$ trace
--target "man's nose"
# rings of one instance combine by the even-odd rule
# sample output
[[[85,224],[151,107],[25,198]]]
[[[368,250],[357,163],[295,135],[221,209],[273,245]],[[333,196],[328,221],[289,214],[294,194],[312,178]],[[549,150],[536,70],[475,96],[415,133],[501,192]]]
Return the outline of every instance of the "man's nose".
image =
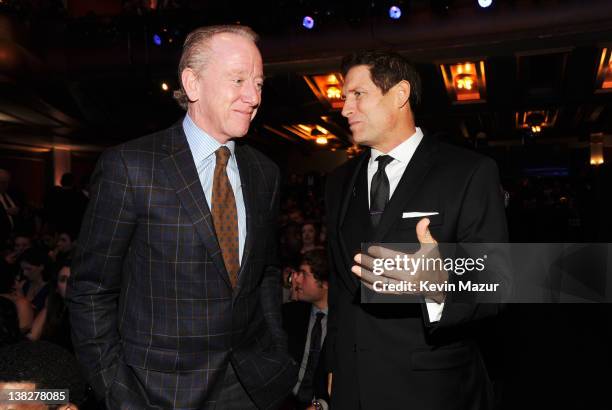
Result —
[[[347,118],[353,113],[353,104],[351,103],[347,100],[345,100],[344,103],[341,113],[342,115],[343,116]]]
[[[243,101],[256,108],[260,103],[261,99],[261,93],[257,86],[254,82],[247,81],[243,88],[242,97]]]

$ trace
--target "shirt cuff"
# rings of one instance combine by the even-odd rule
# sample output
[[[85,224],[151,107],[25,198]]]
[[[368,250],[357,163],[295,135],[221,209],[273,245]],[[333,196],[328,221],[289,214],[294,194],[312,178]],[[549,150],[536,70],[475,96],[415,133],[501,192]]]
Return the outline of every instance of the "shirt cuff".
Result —
[[[444,303],[438,303],[430,299],[425,298],[426,305],[428,313],[430,323],[437,322],[441,320],[442,312],[444,307]]]

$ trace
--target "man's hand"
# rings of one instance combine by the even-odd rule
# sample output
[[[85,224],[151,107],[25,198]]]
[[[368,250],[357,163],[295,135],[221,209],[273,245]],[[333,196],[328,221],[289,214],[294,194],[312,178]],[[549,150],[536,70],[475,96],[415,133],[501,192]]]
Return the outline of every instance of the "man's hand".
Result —
[[[425,266],[413,264],[407,266],[418,266],[413,270],[396,269],[384,269],[380,275],[374,274],[374,259],[388,259],[406,261],[412,258],[420,260],[422,255],[426,259],[435,260],[440,259],[440,255],[436,240],[432,236],[428,228],[430,221],[426,217],[417,222],[416,233],[421,247],[415,254],[407,254],[379,246],[370,247],[367,254],[357,254],[354,259],[357,264],[352,266],[352,272],[359,277],[362,283],[369,288],[380,293],[389,294],[406,294],[421,295],[440,303],[444,302],[445,292],[438,289],[432,291],[430,287],[422,288],[421,284],[426,282],[430,285],[442,284],[448,281],[448,273],[442,269],[431,269],[439,267],[440,263],[432,264],[437,266]],[[404,284],[411,290],[400,291],[396,290],[388,290],[388,285],[393,286]],[[386,290],[380,290],[380,285],[387,286]],[[374,290],[374,282],[379,282],[377,288]]]

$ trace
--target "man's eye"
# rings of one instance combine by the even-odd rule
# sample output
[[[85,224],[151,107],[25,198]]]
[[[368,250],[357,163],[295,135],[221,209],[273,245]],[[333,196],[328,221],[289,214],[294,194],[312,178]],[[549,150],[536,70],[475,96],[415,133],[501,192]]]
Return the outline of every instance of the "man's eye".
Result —
[[[242,84],[245,81],[242,79],[234,79],[233,82],[238,85]]]
[[[258,90],[262,90],[263,88],[263,83],[256,83],[256,87]]]
[[[363,94],[361,92],[357,91],[355,91],[354,94],[355,97],[359,97]]]

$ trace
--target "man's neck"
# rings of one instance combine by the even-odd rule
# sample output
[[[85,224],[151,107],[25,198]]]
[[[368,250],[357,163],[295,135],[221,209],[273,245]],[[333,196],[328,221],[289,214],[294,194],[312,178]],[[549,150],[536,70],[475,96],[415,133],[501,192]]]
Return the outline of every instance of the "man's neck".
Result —
[[[313,305],[317,308],[322,311],[327,309],[328,307],[327,298],[327,294],[325,297],[320,300],[313,302]]]
[[[405,127],[400,131],[394,134],[394,136],[387,138],[379,144],[375,145],[371,147],[385,154],[389,153],[391,151],[404,142],[413,136],[416,132],[416,128],[413,123],[410,127]]]
[[[221,144],[225,144],[230,140],[228,139],[222,139],[208,131],[203,123],[200,118],[195,111],[196,110],[190,108],[187,113],[188,113],[189,117],[193,123],[194,124],[202,131],[215,140]]]

